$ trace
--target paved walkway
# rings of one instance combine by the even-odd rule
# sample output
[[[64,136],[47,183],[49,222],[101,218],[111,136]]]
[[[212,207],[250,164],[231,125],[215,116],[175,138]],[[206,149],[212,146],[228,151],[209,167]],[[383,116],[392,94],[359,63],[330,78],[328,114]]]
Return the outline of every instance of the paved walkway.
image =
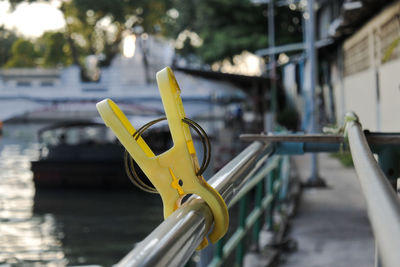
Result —
[[[320,173],[328,185],[328,189],[305,189],[302,194],[298,210],[291,223],[289,236],[298,242],[298,250],[292,253],[283,255],[280,266],[289,267],[327,267],[338,267],[374,266],[374,243],[370,225],[367,216],[365,203],[354,168],[345,168],[335,159],[324,153],[318,156]],[[294,157],[295,162],[302,181],[308,180],[310,155]]]

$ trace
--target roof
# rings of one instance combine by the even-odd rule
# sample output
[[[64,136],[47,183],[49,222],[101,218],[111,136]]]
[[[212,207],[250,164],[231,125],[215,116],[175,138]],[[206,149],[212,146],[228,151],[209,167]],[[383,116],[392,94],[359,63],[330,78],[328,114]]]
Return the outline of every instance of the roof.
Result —
[[[187,68],[174,68],[177,70],[190,74],[208,79],[222,81],[226,81],[231,83],[242,88],[242,90],[247,91],[245,90],[253,87],[255,83],[260,84],[269,84],[269,79],[265,77],[261,76],[250,76],[235,74],[225,73],[208,70],[195,69]]]
[[[345,0],[340,8],[340,14],[331,24],[329,30],[330,35],[336,38],[343,38],[349,36],[355,32],[375,15],[379,13],[381,10],[394,1],[395,0],[378,0],[380,1],[372,0]]]
[[[0,76],[5,80],[20,78],[52,78],[50,79],[60,78],[61,73],[61,69],[54,68],[50,69],[42,68],[12,68],[8,69],[4,69],[0,70]]]

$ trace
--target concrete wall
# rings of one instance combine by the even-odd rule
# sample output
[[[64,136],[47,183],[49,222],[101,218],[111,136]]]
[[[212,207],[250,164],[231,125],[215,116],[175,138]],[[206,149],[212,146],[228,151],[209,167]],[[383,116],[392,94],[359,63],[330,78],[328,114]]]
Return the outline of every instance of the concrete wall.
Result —
[[[334,87],[334,95],[336,110],[336,117],[339,123],[342,121],[343,111],[353,111],[357,113],[364,128],[367,128],[372,131],[400,131],[400,43],[393,50],[393,44],[396,44],[396,39],[400,38],[400,23],[397,23],[397,18],[400,14],[400,2],[396,2],[374,17],[352,36],[345,41],[343,45],[344,69],[339,71],[337,65],[331,69],[342,73],[342,75],[332,75],[332,80]],[[391,45],[392,51],[391,56],[387,57]]]
[[[400,58],[399,60],[391,61],[387,63],[380,66],[379,73],[380,84],[381,108],[381,120],[382,130],[387,131],[400,131]]]
[[[347,77],[344,80],[344,97],[345,101],[344,106],[347,111],[352,111],[356,112],[359,117],[363,127],[372,130],[377,130],[377,116],[376,112],[377,106],[376,104],[377,102],[375,86],[375,76],[373,70],[369,69]]]

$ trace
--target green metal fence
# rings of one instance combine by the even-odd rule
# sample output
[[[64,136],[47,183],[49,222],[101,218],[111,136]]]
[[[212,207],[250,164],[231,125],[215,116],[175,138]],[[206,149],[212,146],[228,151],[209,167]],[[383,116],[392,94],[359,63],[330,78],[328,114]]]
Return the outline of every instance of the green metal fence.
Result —
[[[274,221],[274,210],[278,208],[279,202],[286,197],[282,192],[288,192],[287,188],[283,189],[282,186],[288,187],[289,183],[284,183],[283,180],[288,180],[289,177],[283,177],[281,174],[283,168],[288,169],[290,162],[287,157],[275,156],[265,164],[233,199],[229,204],[229,208],[234,207],[237,203],[239,206],[238,219],[238,227],[230,237],[225,237],[216,244],[216,252],[214,257],[209,266],[212,267],[220,266],[226,261],[233,251],[236,251],[235,262],[235,266],[241,266],[246,252],[245,238],[252,229],[252,245],[258,248],[260,232],[264,220],[270,231],[273,231]],[[254,206],[250,211],[248,206],[250,199],[253,199]],[[285,175],[290,175],[286,171]]]
[[[241,266],[246,253],[250,247],[260,249],[259,244],[260,232],[266,229],[271,233],[275,233],[279,224],[275,222],[274,216],[285,211],[285,202],[292,197],[290,170],[290,161],[288,156],[274,156],[275,146],[259,142],[255,142],[250,145],[225,166],[209,180],[210,185],[218,190],[230,209],[238,209],[238,220],[230,219],[237,222],[237,229],[230,229],[227,235],[215,245],[214,257],[204,266],[220,266],[232,262],[231,257],[234,257],[235,266]],[[213,219],[210,210],[206,204],[194,198],[188,201],[168,218],[134,249],[119,262],[117,266],[181,266],[188,262],[196,248],[212,226]]]

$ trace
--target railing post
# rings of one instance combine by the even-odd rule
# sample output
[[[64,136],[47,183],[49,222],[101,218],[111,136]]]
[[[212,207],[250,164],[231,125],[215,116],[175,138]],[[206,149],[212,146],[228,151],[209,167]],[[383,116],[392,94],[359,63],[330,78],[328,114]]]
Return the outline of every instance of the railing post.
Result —
[[[282,158],[280,178],[282,183],[281,189],[279,195],[279,200],[281,201],[285,199],[287,195],[288,191],[290,174],[290,160],[288,156],[285,156]]]
[[[248,196],[247,194],[242,198],[240,199],[239,204],[239,229],[244,229],[246,225],[247,209],[247,200]],[[236,255],[235,266],[242,266],[242,264],[244,256],[244,244],[245,240],[241,240],[238,245],[236,251]]]
[[[215,246],[215,255],[212,260],[212,261],[208,263],[209,264],[205,266],[219,266],[221,263],[223,259],[223,250],[225,242],[225,237],[224,237],[218,241]]]
[[[400,176],[398,162],[399,157],[398,157],[396,152],[393,148],[392,149],[393,145],[386,145],[383,149],[378,152],[378,161],[379,165],[387,178],[388,178],[394,189],[396,186],[396,181],[399,176]]]
[[[274,201],[273,201],[270,206],[267,210],[267,228],[269,231],[273,231],[274,220],[273,216],[274,210]],[[274,182],[276,177],[276,169],[275,169],[269,173],[267,181],[268,181],[267,191],[268,189],[268,195],[272,195],[273,193]]]
[[[382,267],[382,264],[380,259],[378,245],[377,241],[375,241],[375,258],[374,267]]]
[[[261,209],[262,198],[263,192],[263,188],[264,180],[262,180],[257,184],[256,188],[255,199],[255,208],[257,209]],[[257,252],[259,249],[259,236],[261,227],[261,223],[262,217],[260,216],[255,223],[254,227],[253,228],[253,243],[255,244]]]
[[[282,157],[279,161],[278,166],[276,170],[276,176],[274,182],[274,184],[276,180],[279,180],[282,184],[282,173],[283,173],[282,169],[284,166],[283,162],[283,158]],[[278,211],[281,211],[281,198],[280,194],[281,190],[280,190],[275,199],[273,205],[274,205],[274,209]]]
[[[217,242],[216,249],[216,255],[218,260],[221,260],[223,257],[223,249],[224,245],[225,241],[224,243],[224,238],[223,238]]]

